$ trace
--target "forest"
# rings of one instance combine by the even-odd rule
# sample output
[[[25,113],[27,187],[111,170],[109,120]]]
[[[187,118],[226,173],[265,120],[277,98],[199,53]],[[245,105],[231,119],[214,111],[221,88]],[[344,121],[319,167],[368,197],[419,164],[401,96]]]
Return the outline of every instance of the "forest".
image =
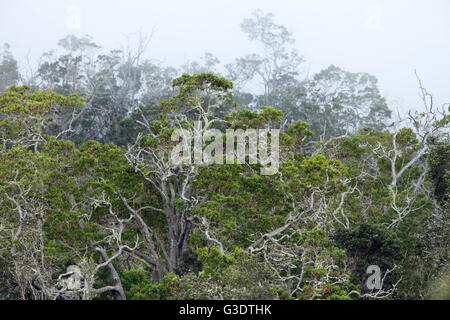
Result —
[[[239,56],[226,65],[209,52],[200,59],[174,68],[145,58],[144,54],[152,44],[152,34],[140,34],[135,44],[112,50],[103,49],[91,36],[67,35],[40,58],[38,68],[26,73],[7,43],[0,48],[0,300],[359,300],[378,299],[399,300],[450,299],[449,239],[450,227],[450,104],[437,105],[417,72],[417,89],[423,99],[419,111],[401,112],[392,109],[379,89],[377,77],[364,72],[352,73],[332,64],[318,73],[304,75],[305,59],[295,46],[295,38],[288,28],[276,22],[274,15],[258,10],[241,22],[240,31],[262,50],[249,55]],[[269,148],[272,155],[277,152],[278,168],[270,174],[260,174],[271,162],[255,161],[243,137],[244,158],[230,155],[220,148],[228,130],[270,132],[276,129],[279,146]],[[199,131],[202,151],[214,149],[215,164],[200,154],[200,160],[173,164],[169,156],[183,139],[184,155],[195,157],[194,144],[173,134],[180,129]],[[259,93],[252,89],[256,82],[263,85]]]

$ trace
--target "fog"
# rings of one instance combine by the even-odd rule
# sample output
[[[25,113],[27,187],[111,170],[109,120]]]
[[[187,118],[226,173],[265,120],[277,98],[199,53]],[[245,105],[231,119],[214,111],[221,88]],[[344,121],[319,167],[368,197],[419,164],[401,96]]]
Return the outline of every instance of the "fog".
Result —
[[[186,62],[197,59],[205,52],[211,52],[224,63],[257,50],[241,31],[239,26],[240,22],[258,8],[275,15],[275,22],[283,25],[293,32],[296,39],[296,46],[305,59],[304,68],[305,76],[333,64],[352,72],[368,72],[379,78],[379,85],[391,108],[403,110],[420,107],[418,84],[414,72],[415,68],[422,79],[424,85],[434,96],[438,104],[450,101],[449,83],[450,64],[450,4],[448,0],[415,1],[409,0],[384,1],[348,0],[341,1],[321,0],[317,1],[217,0],[128,1],[44,0],[39,1],[23,0],[0,0],[0,43],[9,43],[16,58],[22,63],[28,55],[33,65],[42,53],[56,47],[57,41],[68,34],[91,35],[98,44],[107,49],[118,47],[126,42],[127,35],[155,30],[146,56],[168,65],[178,66]],[[79,19],[72,19],[79,14]]]
[[[162,303],[169,318],[193,315],[206,316],[271,314],[270,304],[252,305],[239,301],[283,300],[299,310],[295,300],[450,300],[450,0],[270,0],[0,0],[0,300],[176,300],[173,309]],[[216,309],[204,306],[204,300],[238,301],[233,307],[218,303]]]

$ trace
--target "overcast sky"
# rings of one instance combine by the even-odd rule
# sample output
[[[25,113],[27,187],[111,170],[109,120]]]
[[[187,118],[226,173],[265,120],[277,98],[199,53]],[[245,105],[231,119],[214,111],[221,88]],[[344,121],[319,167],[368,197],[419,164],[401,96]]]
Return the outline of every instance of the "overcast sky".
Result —
[[[394,109],[399,106],[402,110],[419,107],[418,86],[413,69],[418,71],[425,85],[439,103],[450,102],[450,0],[319,0],[311,1],[289,0],[176,0],[169,1],[145,0],[0,0],[0,43],[8,42],[19,61],[29,53],[34,60],[44,52],[56,47],[57,41],[69,33],[79,35],[90,34],[99,45],[112,50],[125,42],[125,36],[139,31],[149,32],[156,27],[154,36],[146,57],[161,61],[166,65],[178,66],[190,60],[195,60],[206,52],[211,52],[224,63],[231,62],[235,58],[255,51],[255,46],[248,41],[239,26],[240,22],[258,8],[275,14],[275,22],[284,25],[295,34],[297,48],[306,60],[306,65],[312,73],[333,64],[353,72],[363,71],[373,74],[379,79],[380,88]]]

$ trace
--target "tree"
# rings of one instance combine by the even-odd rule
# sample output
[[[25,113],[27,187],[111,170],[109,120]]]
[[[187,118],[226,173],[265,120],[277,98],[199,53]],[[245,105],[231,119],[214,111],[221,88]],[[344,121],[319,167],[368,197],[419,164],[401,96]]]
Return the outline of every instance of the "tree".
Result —
[[[144,182],[148,186],[151,193],[147,203],[142,208],[134,208],[128,199],[118,190],[119,197],[138,222],[145,239],[147,253],[138,255],[157,269],[158,278],[162,278],[165,274],[176,270],[187,247],[189,236],[194,223],[190,214],[192,209],[196,207],[202,198],[192,192],[191,185],[197,175],[199,166],[192,161],[182,166],[173,165],[170,160],[170,154],[175,145],[171,138],[175,129],[192,127],[192,119],[202,123],[202,128],[200,134],[212,127],[218,119],[214,117],[215,111],[232,100],[229,92],[232,88],[232,83],[209,73],[192,75],[185,74],[174,80],[173,84],[179,92],[174,98],[162,102],[161,106],[165,112],[160,119],[150,123],[145,117],[139,122],[143,127],[143,132],[139,134],[134,144],[129,146],[126,157],[133,169],[140,174]],[[156,232],[149,223],[142,216],[144,209],[164,217],[166,233]],[[190,150],[190,139],[187,143]]]
[[[298,68],[303,61],[303,59],[298,53],[294,46],[295,42],[292,33],[288,31],[286,27],[277,24],[273,21],[274,15],[270,13],[265,14],[260,10],[253,12],[253,18],[245,19],[241,24],[242,31],[247,34],[250,41],[255,41],[262,45],[263,54],[253,54],[238,59],[234,62],[225,66],[228,72],[227,77],[238,85],[258,77],[264,88],[264,94],[260,100],[259,105],[271,105],[270,96],[275,90],[279,90],[287,83],[295,83],[299,72]]]
[[[449,115],[445,108],[437,109],[427,91],[421,86],[425,111],[409,114],[387,129],[366,127],[326,140],[314,141],[310,125],[304,121],[290,122],[282,110],[262,105],[259,110],[239,109],[231,113],[233,83],[210,72],[177,77],[163,94],[169,96],[157,106],[140,107],[128,120],[137,124],[128,132],[127,140],[137,131],[134,141],[125,148],[116,144],[91,141],[79,145],[64,139],[72,129],[72,120],[61,133],[53,124],[60,114],[76,114],[85,100],[77,94],[63,95],[51,90],[33,90],[28,86],[12,86],[0,98],[0,266],[1,296],[28,299],[181,299],[407,299],[434,296],[433,286],[448,268],[447,152]],[[232,155],[228,165],[223,145],[225,129],[279,129],[270,134],[279,137],[279,165],[273,175],[260,175],[267,164],[263,161],[250,162],[251,148],[242,161]],[[369,264],[380,267],[382,289],[372,290],[366,286],[366,271]],[[203,154],[212,147],[218,163],[213,164]],[[353,82],[342,81],[346,93]]]
[[[14,84],[18,84],[20,79],[20,75],[18,69],[18,64],[10,50],[10,46],[6,42],[0,50],[0,55],[1,59],[0,66],[0,94],[6,91],[10,86]]]
[[[77,115],[73,123],[74,131],[73,137],[79,142],[92,139],[106,142],[123,140],[123,127],[120,122],[127,119],[129,115],[136,111],[138,106],[158,103],[163,98],[171,98],[171,93],[169,83],[175,72],[173,68],[163,68],[143,57],[151,39],[151,35],[139,35],[136,48],[129,46],[121,50],[112,50],[106,54],[88,35],[80,38],[70,35],[60,40],[58,44],[62,52],[58,55],[57,51],[51,51],[43,55],[36,75],[34,80],[40,88],[51,88],[62,95],[77,92],[86,99],[86,108]],[[62,130],[72,114],[63,114],[57,122],[58,126],[54,131]]]
[[[313,76],[313,78],[302,83],[295,95],[284,94],[281,98],[283,102],[282,107],[291,121],[300,120],[310,123],[313,133],[324,140],[351,132],[355,132],[359,129],[367,126],[378,129],[383,129],[391,116],[391,112],[385,100],[380,93],[377,84],[377,79],[372,75],[365,73],[350,73],[332,65]]]
[[[89,299],[104,292],[113,291],[118,298],[125,298],[119,277],[112,263],[121,253],[124,248],[132,250],[129,246],[122,244],[122,234],[127,220],[118,216],[109,205],[109,211],[102,217],[98,219],[98,208],[110,204],[105,198],[103,189],[98,192],[94,183],[86,185],[85,180],[92,182],[93,178],[87,179],[82,176],[86,170],[78,171],[81,160],[72,142],[58,139],[47,135],[44,130],[52,115],[61,109],[81,106],[84,100],[76,94],[65,96],[49,91],[38,90],[31,92],[28,86],[17,87],[12,85],[7,92],[0,96],[0,110],[2,117],[0,136],[0,175],[2,179],[0,183],[0,229],[1,239],[0,252],[5,264],[5,268],[11,276],[10,287],[13,292],[15,286],[22,299],[53,299],[65,294],[65,288],[59,289],[55,281],[62,268],[73,260],[78,264],[83,276],[83,286],[68,295],[73,298]],[[102,267],[108,267],[115,282],[114,286],[94,287],[97,282],[96,275]],[[97,253],[104,262],[95,263]],[[111,251],[115,252],[109,257]]]
[[[365,73],[353,73],[345,71],[332,65],[316,74],[311,78],[300,79],[300,67],[303,61],[295,46],[295,40],[292,33],[288,31],[286,27],[275,23],[273,14],[266,14],[259,10],[253,12],[253,17],[242,21],[241,30],[248,35],[248,39],[259,43],[262,47],[263,54],[251,54],[245,57],[239,58],[233,63],[226,65],[227,75],[237,85],[236,101],[243,103],[249,107],[259,108],[266,105],[271,105],[284,111],[288,122],[293,123],[299,120],[309,123],[317,140],[324,140],[350,132],[354,132],[365,126],[381,129],[386,125],[391,113],[377,86],[377,79],[372,75]],[[245,85],[253,85],[256,78],[264,85],[264,94],[254,96],[240,92]]]

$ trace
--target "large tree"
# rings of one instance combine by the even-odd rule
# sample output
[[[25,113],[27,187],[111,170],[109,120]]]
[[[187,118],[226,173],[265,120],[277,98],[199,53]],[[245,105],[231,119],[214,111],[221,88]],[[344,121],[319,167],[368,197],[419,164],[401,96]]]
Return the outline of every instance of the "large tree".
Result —
[[[8,44],[4,44],[0,49],[0,94],[6,91],[8,87],[14,84],[18,84],[19,80],[20,80],[20,76],[18,68],[18,64],[12,54],[10,50],[10,46]]]

